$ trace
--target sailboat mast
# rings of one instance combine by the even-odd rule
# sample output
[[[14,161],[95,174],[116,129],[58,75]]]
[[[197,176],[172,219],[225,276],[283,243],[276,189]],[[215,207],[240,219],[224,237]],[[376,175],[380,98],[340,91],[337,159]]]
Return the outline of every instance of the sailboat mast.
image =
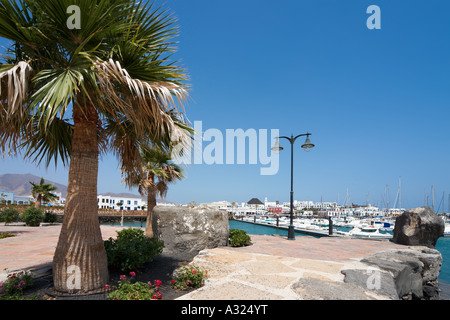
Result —
[[[386,190],[387,206],[387,213],[389,213],[390,199],[389,191],[389,187],[390,186],[386,185]]]
[[[434,187],[432,184],[431,188],[432,196],[432,209],[434,213]]]

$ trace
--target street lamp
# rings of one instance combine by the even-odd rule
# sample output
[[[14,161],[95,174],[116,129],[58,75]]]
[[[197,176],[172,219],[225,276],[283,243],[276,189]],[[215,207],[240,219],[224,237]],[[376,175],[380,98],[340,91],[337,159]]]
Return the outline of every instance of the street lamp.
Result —
[[[295,234],[293,222],[293,147],[295,142],[298,138],[302,136],[306,136],[305,143],[301,147],[306,151],[308,151],[316,145],[311,143],[309,136],[312,134],[308,133],[305,134],[301,134],[295,137],[291,136],[290,138],[285,136],[278,137],[275,145],[272,149],[273,151],[278,152],[282,151],[284,148],[280,146],[278,139],[281,138],[287,139],[291,145],[291,180],[290,203],[290,224],[288,230],[288,240],[295,240]]]

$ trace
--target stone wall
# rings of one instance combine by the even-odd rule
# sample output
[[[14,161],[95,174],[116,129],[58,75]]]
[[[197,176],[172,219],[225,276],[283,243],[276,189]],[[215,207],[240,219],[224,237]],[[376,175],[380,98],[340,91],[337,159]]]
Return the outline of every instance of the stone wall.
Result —
[[[229,227],[228,214],[206,206],[194,206],[186,207],[177,206],[173,207],[154,207],[152,218],[156,227],[155,234],[159,239],[163,240],[165,245],[164,252],[179,254],[195,254],[204,249],[208,249],[227,245],[229,233]]]

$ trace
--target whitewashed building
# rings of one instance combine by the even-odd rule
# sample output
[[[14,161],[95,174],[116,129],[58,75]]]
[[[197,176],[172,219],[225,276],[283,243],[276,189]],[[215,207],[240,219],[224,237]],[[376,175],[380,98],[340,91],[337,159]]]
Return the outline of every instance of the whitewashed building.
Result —
[[[219,201],[208,203],[203,203],[200,205],[206,205],[212,208],[214,208],[221,211],[231,211],[232,209],[232,204],[229,202],[225,200],[221,201]]]
[[[130,211],[142,210],[146,209],[147,202],[138,196],[133,197],[131,196],[119,196],[101,195],[97,195],[98,203],[98,209],[102,209],[125,210]]]
[[[25,205],[29,205],[34,203],[34,199],[31,195],[29,196],[23,196],[15,195],[15,193],[10,191],[0,191],[0,204],[8,204]]]

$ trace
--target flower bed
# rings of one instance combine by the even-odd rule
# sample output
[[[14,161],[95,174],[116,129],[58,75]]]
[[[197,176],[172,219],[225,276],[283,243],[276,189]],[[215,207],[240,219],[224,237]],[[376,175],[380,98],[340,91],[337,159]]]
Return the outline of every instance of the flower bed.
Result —
[[[16,234],[9,232],[0,232],[0,239],[8,238],[11,237],[15,237],[16,235]]]

